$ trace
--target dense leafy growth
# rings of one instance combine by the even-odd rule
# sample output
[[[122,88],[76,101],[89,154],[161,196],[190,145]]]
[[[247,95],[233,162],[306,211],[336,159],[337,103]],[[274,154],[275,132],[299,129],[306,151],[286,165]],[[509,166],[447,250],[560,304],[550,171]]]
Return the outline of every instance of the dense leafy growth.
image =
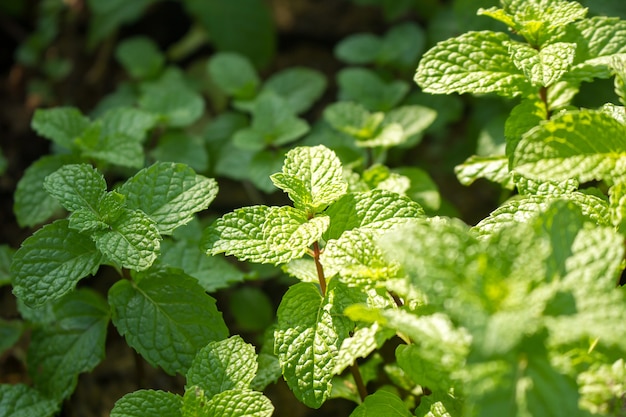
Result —
[[[352,66],[337,73],[338,100],[313,113],[330,83],[319,70],[291,67],[264,78],[259,70],[271,60],[275,42],[268,12],[261,1],[222,3],[185,0],[184,5],[208,31],[217,51],[201,67],[211,82],[210,107],[220,113],[207,118],[206,95],[145,36],[120,41],[114,55],[131,80],[102,101],[89,116],[73,107],[38,109],[32,120],[33,131],[53,142],[55,151],[31,164],[16,189],[14,211],[21,226],[41,226],[16,250],[0,245],[0,285],[12,285],[22,320],[0,320],[0,352],[9,349],[29,331],[26,361],[32,384],[0,384],[0,415],[53,416],[76,389],[78,375],[91,371],[105,358],[107,331],[114,328],[147,363],[186,380],[180,393],[143,389],[123,395],[110,412],[114,417],[173,416],[272,416],[275,406],[265,388],[282,379],[299,402],[315,410],[336,397],[354,401],[351,417],[572,416],[623,416],[626,405],[626,294],[620,280],[624,269],[626,224],[626,23],[618,18],[591,15],[581,3],[565,0],[502,0],[499,7],[485,0],[477,15],[496,24],[442,39],[424,52],[427,38],[420,25],[398,23],[382,35],[353,33],[334,48],[337,58]],[[454,118],[456,98],[432,95],[467,94],[478,108],[489,100],[497,101],[496,136],[483,132],[476,152],[454,168],[459,181],[468,185],[482,178],[502,186],[504,200],[471,226],[457,217],[426,171],[406,163],[427,134],[437,139]],[[151,3],[143,0],[118,15],[92,1],[95,22],[88,38],[95,43]],[[251,204],[205,212],[218,195],[217,179],[246,183],[254,198]],[[596,107],[581,105],[584,86],[598,79],[612,80],[613,101]],[[119,277],[103,295],[81,280],[107,267]],[[415,6],[412,1],[357,1],[381,6],[389,19]],[[275,307],[260,286],[269,280],[286,286]],[[214,292],[230,288],[230,309],[225,320]],[[405,74],[416,66],[417,91],[412,91]],[[236,26],[226,28],[222,17],[233,15]]]

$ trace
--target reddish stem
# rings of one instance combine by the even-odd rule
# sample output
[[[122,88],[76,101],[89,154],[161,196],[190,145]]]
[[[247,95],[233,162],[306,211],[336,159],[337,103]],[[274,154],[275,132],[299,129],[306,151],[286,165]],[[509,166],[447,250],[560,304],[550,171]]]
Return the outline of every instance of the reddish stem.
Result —
[[[323,296],[327,295],[326,294],[326,281],[322,265],[319,258],[320,258],[321,250],[317,241],[313,243],[313,256],[317,272],[319,282],[321,291]]]

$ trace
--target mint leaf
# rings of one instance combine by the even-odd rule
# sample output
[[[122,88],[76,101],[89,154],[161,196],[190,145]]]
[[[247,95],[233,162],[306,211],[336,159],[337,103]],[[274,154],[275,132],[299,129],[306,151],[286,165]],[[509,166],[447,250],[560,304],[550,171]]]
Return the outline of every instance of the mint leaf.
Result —
[[[4,353],[8,349],[16,343],[19,339],[24,329],[23,322],[16,320],[5,320],[0,317],[0,354]]]
[[[626,21],[613,17],[596,16],[574,23],[571,28],[565,40],[578,44],[575,64],[567,78],[575,81],[579,80],[590,81],[594,78],[609,78],[611,74],[610,65],[612,56],[626,52]]]
[[[291,67],[276,73],[269,77],[263,84],[263,91],[268,90],[272,91],[282,98],[290,110],[295,114],[299,114],[308,110],[322,95],[326,87],[327,82],[323,74],[318,71],[305,67]]]
[[[14,196],[14,204],[13,209],[17,219],[18,223],[21,227],[34,226],[45,221],[55,213],[63,209],[56,199],[52,196],[44,189],[43,184],[46,177],[65,165],[70,163],[75,162],[72,157],[65,155],[49,155],[41,158],[29,166],[25,171],[23,176],[18,182]]]
[[[369,63],[374,62],[379,55],[382,48],[383,43],[381,38],[371,33],[357,33],[348,36],[340,41],[334,48],[334,55],[340,60],[349,64],[356,65],[368,64]]]
[[[462,404],[461,400],[447,393],[441,393],[435,392],[430,395],[422,397],[419,405],[415,411],[415,415],[418,417],[445,417],[458,416],[462,415]]]
[[[158,80],[151,82],[145,82],[141,84],[141,94],[139,100],[139,104],[141,108],[159,116],[162,121],[169,126],[174,127],[184,127],[189,125],[196,121],[202,114],[204,110],[204,101],[201,95],[188,86],[185,81],[182,74],[174,70],[170,70],[162,75]]]
[[[508,97],[514,97],[521,94],[528,95],[530,85],[524,75],[512,62],[507,45],[509,38],[506,34],[487,31],[480,32],[469,32],[458,37],[445,40],[438,43],[431,49],[424,54],[417,69],[415,80],[424,92],[436,94],[465,93],[472,93],[476,94],[493,93]]]
[[[212,397],[220,393],[230,390],[246,390],[254,378],[257,370],[256,354],[253,346],[244,342],[240,336],[234,336],[224,340],[212,342],[198,352],[186,374],[187,382],[187,389],[192,386],[197,386],[201,388],[207,397]]]
[[[346,192],[348,184],[343,180],[341,162],[333,151],[322,145],[312,147],[301,147],[293,149],[287,153],[284,165],[281,173],[272,174],[271,180],[277,187],[288,193],[296,208],[309,212],[316,212],[322,210]]]
[[[84,116],[77,108],[71,107],[58,107],[50,109],[37,109],[34,114],[30,125],[37,134],[51,140],[57,144],[69,150],[75,149],[75,139],[81,136],[83,132],[91,123],[88,117]]]
[[[570,201],[579,206],[582,210],[583,215],[593,222],[600,225],[610,225],[610,216],[607,202],[598,197],[578,192],[571,193],[555,194],[548,196],[543,195],[527,196],[510,200],[504,203],[476,225],[475,230],[482,234],[485,233],[491,233],[516,224],[528,222],[535,219],[539,213],[543,211],[556,200],[560,199]]]
[[[609,199],[610,203],[609,206],[611,221],[614,226],[623,234],[626,230],[626,183],[620,182],[611,187],[609,190]]]
[[[272,208],[260,205],[241,208],[227,214],[216,220],[204,231],[201,246],[210,256],[222,253],[235,256],[239,259],[257,263],[271,262],[274,257],[269,251],[267,242],[264,237],[263,228],[266,218]]]
[[[561,0],[552,1],[549,8],[541,1],[534,0],[529,2],[514,1],[503,3],[504,9],[498,9],[494,7],[487,9],[480,9],[477,14],[483,14],[499,20],[524,37],[528,43],[534,46],[541,46],[552,37],[556,29],[569,24],[585,17],[587,10],[580,3]]]
[[[125,395],[116,402],[110,414],[111,417],[146,417],[158,415],[164,417],[182,417],[181,409],[182,405],[182,398],[175,394],[163,391],[147,390],[139,390]]]
[[[96,272],[102,260],[102,256],[90,238],[71,229],[67,220],[58,220],[43,227],[26,239],[15,253],[11,267],[13,278],[14,294],[26,303],[33,305],[40,305],[48,301],[56,299],[71,291],[80,279]]]
[[[162,255],[160,260],[163,264],[183,270],[186,274],[196,278],[201,286],[208,292],[213,292],[219,289],[228,287],[234,283],[243,281],[245,277],[244,273],[237,269],[237,267],[223,258],[218,256],[207,256],[199,247],[197,242],[189,240],[183,240],[173,243],[170,241],[163,241],[161,244],[161,251]]]
[[[166,131],[159,137],[157,146],[152,150],[151,155],[154,160],[165,162],[177,162],[186,164],[196,171],[204,172],[208,170],[209,164],[209,159],[204,139],[202,137],[181,131]]]
[[[520,69],[533,86],[550,86],[556,83],[570,68],[574,60],[576,48],[576,44],[572,43],[559,42],[547,45],[539,51],[531,46],[526,44],[511,42],[509,45],[509,50],[516,67]]]
[[[140,171],[118,188],[117,192],[126,196],[126,204],[128,208],[141,210],[155,222],[160,234],[170,234],[178,227],[185,224],[191,220],[196,212],[206,209],[217,195],[218,187],[215,180],[198,175],[186,165],[166,162],[158,162]]]
[[[592,180],[610,180],[625,174],[623,155],[626,151],[626,127],[606,113],[592,110],[578,110],[559,114],[528,132],[521,140],[513,153],[512,162],[512,169],[527,177],[556,181],[574,178],[583,183]]]
[[[67,210],[72,211],[84,208],[96,213],[98,212],[98,205],[100,200],[106,192],[107,186],[105,179],[99,172],[90,165],[86,164],[71,164],[62,167],[45,178],[44,183],[44,187],[48,193],[57,199]]]
[[[260,81],[256,71],[248,59],[239,54],[230,52],[221,52],[214,55],[208,63],[208,71],[214,81],[222,90],[236,99],[243,100],[249,100],[255,97]]]
[[[14,253],[14,250],[6,244],[2,244],[0,247],[0,286],[11,283],[12,279],[10,267]]]
[[[409,90],[409,86],[406,82],[397,80],[388,83],[381,79],[374,71],[363,68],[346,68],[338,72],[337,77],[337,81],[340,89],[339,96],[340,100],[353,101],[361,103],[367,108],[372,111],[388,111],[392,109],[402,100]]]
[[[153,128],[157,122],[157,117],[153,114],[144,110],[132,107],[115,107],[106,112],[101,118],[102,128],[102,134],[105,136],[112,136],[119,135],[126,136],[135,142],[140,143],[144,142],[147,136],[147,132]]]
[[[328,216],[320,215],[309,219],[305,212],[289,206],[273,207],[267,215],[263,228],[263,235],[269,249],[273,253],[276,258],[272,262],[276,264],[289,262],[290,260],[302,257],[313,243],[319,240],[324,232],[329,227],[329,220]]]
[[[101,120],[97,120],[76,143],[81,149],[81,157],[84,159],[94,159],[100,162],[132,168],[141,168],[144,164],[144,158],[143,149],[140,142],[125,133],[114,133],[106,135],[102,133],[103,128]]]
[[[151,266],[158,255],[161,237],[154,221],[141,211],[135,210],[123,209],[118,217],[108,223],[109,228],[96,230],[92,234],[96,246],[108,260],[121,267],[137,270],[144,270]]]
[[[126,339],[128,344],[135,349],[150,363],[155,366],[161,366],[168,374],[185,373],[189,368],[197,352],[209,342],[226,338],[228,331],[215,305],[215,300],[207,294],[194,279],[181,274],[172,273],[168,276],[152,275],[148,274],[137,283],[126,280],[118,281],[109,291],[109,303],[111,307],[112,321],[118,330]]]
[[[23,384],[0,384],[0,415],[7,416],[23,416],[27,417],[32,416],[47,417],[52,416],[59,410],[59,405],[57,401],[46,397],[36,390]]]
[[[207,403],[205,410],[207,416],[216,417],[269,417],[274,413],[274,408],[270,400],[260,392],[249,390],[233,390],[220,393],[214,396]]]
[[[138,79],[150,78],[158,74],[162,68],[165,61],[165,58],[159,49],[157,44],[150,38],[143,36],[137,36],[125,39],[119,43],[115,51],[115,57],[132,77]]]
[[[319,408],[330,394],[332,374],[340,340],[334,325],[331,313],[332,301],[323,298],[316,285],[309,283],[299,283],[290,287],[283,297],[277,313],[278,325],[274,333],[275,341],[275,352],[278,356],[285,380],[298,399],[308,406],[314,408]]]
[[[56,301],[53,310],[55,322],[52,326],[48,325],[37,327],[33,330],[28,353],[28,367],[36,387],[47,396],[60,401],[68,396],[74,391],[79,373],[90,371],[105,358],[104,348],[107,328],[109,320],[109,309],[104,299],[96,293],[85,289],[80,289]]]
[[[374,323],[370,326],[366,327],[361,327],[355,330],[351,336],[344,339],[340,347],[338,355],[335,362],[335,368],[333,373],[337,375],[344,371],[347,367],[352,366],[357,358],[364,358],[368,356],[377,349],[379,349],[383,346],[384,342],[394,336],[395,332],[383,329],[378,323]]]
[[[424,216],[424,212],[420,205],[406,197],[384,190],[374,190],[365,192],[347,194],[330,206],[326,212],[330,219],[330,227],[325,235],[325,239],[338,239],[344,231],[358,228],[376,231],[385,230],[393,226],[407,223]]]
[[[384,390],[379,390],[368,396],[350,415],[350,417],[376,417],[380,416],[397,417],[411,417],[412,415],[403,401],[394,393]]]
[[[233,142],[238,148],[249,150],[260,150],[270,146],[279,146],[291,143],[308,132],[309,126],[306,121],[295,116],[293,112],[283,98],[272,92],[268,91],[261,94],[256,100],[252,109],[253,115],[251,127],[243,129],[237,132],[233,138]]]
[[[454,170],[459,182],[464,185],[470,185],[480,178],[484,178],[493,182],[501,184],[504,188],[513,189],[514,185],[512,181],[512,176],[509,170],[509,161],[507,156],[480,156],[472,155],[461,164],[456,166]]]
[[[359,140],[365,140],[376,136],[380,129],[381,124],[384,119],[384,113],[380,112],[371,113],[362,105],[356,102],[345,101],[331,104],[324,109],[324,118],[334,129],[352,136]]]
[[[323,265],[327,278],[337,275],[341,276],[341,281],[349,285],[355,285],[368,287],[375,286],[378,281],[388,279],[397,275],[399,266],[387,260],[376,244],[374,232],[357,228],[345,232],[337,239],[329,240],[320,258]]]

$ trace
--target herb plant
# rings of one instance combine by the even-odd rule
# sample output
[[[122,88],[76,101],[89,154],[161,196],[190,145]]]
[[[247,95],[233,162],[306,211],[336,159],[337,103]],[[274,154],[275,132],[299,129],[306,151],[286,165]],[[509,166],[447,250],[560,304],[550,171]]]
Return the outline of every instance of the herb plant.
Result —
[[[31,333],[26,360],[32,384],[0,384],[0,415],[52,416],[74,391],[79,374],[93,370],[103,359],[109,323],[147,363],[186,378],[181,393],[143,388],[120,397],[111,411],[114,417],[175,416],[272,416],[275,405],[267,387],[283,379],[297,400],[313,410],[338,397],[354,402],[352,417],[537,416],[623,416],[626,405],[626,295],[621,284],[625,255],[626,179],[626,23],[618,18],[587,16],[588,10],[577,2],[561,0],[501,0],[501,7],[480,8],[478,13],[509,29],[472,31],[436,43],[422,55],[414,80],[422,91],[415,94],[401,77],[409,63],[404,58],[422,53],[404,37],[425,40],[418,26],[403,23],[381,37],[361,33],[338,44],[335,55],[352,65],[371,65],[344,69],[337,75],[338,101],[325,105],[316,121],[308,113],[328,86],[323,74],[298,66],[263,79],[255,67],[266,55],[247,57],[235,52],[216,52],[203,67],[212,84],[210,104],[219,114],[203,126],[206,144],[195,136],[206,108],[199,87],[167,60],[154,43],[139,36],[120,43],[115,56],[133,79],[101,103],[90,118],[71,106],[36,111],[32,129],[54,142],[56,152],[35,162],[24,175],[15,194],[15,214],[22,227],[44,224],[16,250],[0,246],[0,285],[11,284],[23,320],[0,321],[0,351],[12,347],[27,330]],[[444,213],[437,189],[427,173],[397,156],[417,148],[425,135],[455,117],[427,107],[426,94],[472,94],[475,103],[497,94],[507,111],[501,141],[466,159],[454,171],[463,185],[485,178],[506,190],[501,204],[472,226]],[[208,173],[253,185],[258,202],[218,211],[210,205],[219,195],[217,181]],[[231,314],[258,337],[234,334],[211,293],[240,283],[237,302],[255,304],[232,308]],[[575,100],[586,83],[613,78],[615,101],[588,109]],[[264,279],[288,284],[273,319],[270,303],[254,281]],[[102,268],[117,273],[105,296],[88,286]],[[412,2],[383,2],[389,15],[414,6]],[[190,10],[208,7],[188,1]],[[186,151],[172,152],[182,142]]]

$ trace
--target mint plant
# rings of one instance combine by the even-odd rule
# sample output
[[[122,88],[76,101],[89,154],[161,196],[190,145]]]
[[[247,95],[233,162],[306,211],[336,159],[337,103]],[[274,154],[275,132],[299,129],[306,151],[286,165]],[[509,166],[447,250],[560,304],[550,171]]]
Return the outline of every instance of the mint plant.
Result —
[[[284,383],[301,405],[322,411],[331,400],[341,397],[354,403],[350,416],[622,416],[625,408],[626,300],[623,286],[626,190],[623,159],[626,85],[624,21],[593,15],[579,3],[562,0],[501,0],[501,7],[480,8],[479,17],[509,31],[475,30],[436,43],[421,58],[414,79],[422,91],[414,93],[402,75],[421,52],[425,35],[412,23],[396,25],[380,37],[361,33],[341,42],[334,53],[350,65],[370,65],[343,69],[337,74],[338,100],[310,112],[326,90],[326,76],[302,66],[262,76],[258,69],[268,58],[268,49],[230,47],[219,12],[241,6],[237,1],[218,10],[214,4],[186,1],[183,5],[208,28],[219,52],[185,73],[173,61],[206,40],[196,27],[166,53],[147,37],[127,38],[116,46],[114,56],[131,78],[86,115],[73,106],[37,110],[31,123],[35,132],[53,142],[53,152],[32,164],[16,188],[14,210],[20,226],[41,226],[16,250],[0,244],[0,285],[11,285],[21,319],[0,319],[0,352],[26,342],[25,363],[31,383],[0,384],[0,415],[51,416],[60,413],[82,373],[92,372],[105,356],[108,329],[112,328],[150,365],[186,379],[179,391],[142,388],[121,396],[110,411],[114,417],[171,416],[271,416],[278,409],[270,385]],[[459,181],[469,185],[482,177],[503,186],[504,198],[489,214],[470,225],[441,211],[442,200],[429,174],[413,163],[413,154],[450,133],[442,126],[459,118],[460,102],[483,107],[469,112],[482,118],[494,110],[489,138],[478,140],[478,152],[455,169]],[[595,80],[613,78],[615,101],[587,109],[578,92]],[[222,178],[244,182],[251,203],[213,206]],[[151,1],[127,6],[117,2],[97,13],[123,10],[110,27],[129,21]],[[388,17],[409,9],[430,10],[432,3],[360,1],[384,6]],[[104,293],[89,287],[106,270],[117,277]],[[271,300],[264,285],[273,284],[285,291]]]

